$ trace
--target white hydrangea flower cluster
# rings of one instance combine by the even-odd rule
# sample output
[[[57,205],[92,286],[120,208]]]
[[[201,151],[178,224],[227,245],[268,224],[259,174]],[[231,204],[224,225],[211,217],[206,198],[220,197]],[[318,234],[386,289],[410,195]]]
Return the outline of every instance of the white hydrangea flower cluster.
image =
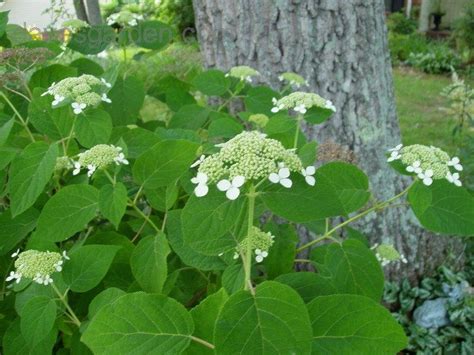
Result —
[[[6,281],[14,281],[18,284],[22,278],[30,279],[39,284],[47,285],[53,282],[51,276],[53,273],[62,271],[64,260],[69,260],[69,258],[64,250],[62,254],[56,252],[31,250],[27,250],[20,253],[20,249],[11,255],[16,259],[14,264],[15,268],[15,271],[11,271],[9,275],[6,279]]]
[[[138,25],[138,21],[140,21],[144,19],[142,15],[134,13],[130,11],[126,10],[122,10],[122,11],[115,13],[111,14],[107,19],[107,25],[111,26],[112,25],[117,24],[123,27],[126,26],[136,26]]]
[[[74,161],[74,166],[73,175],[79,174],[82,168],[82,167],[86,167],[88,171],[87,175],[90,177],[97,169],[101,169],[106,167],[114,163],[117,165],[128,165],[129,163],[124,154],[121,147],[117,147],[113,145],[99,144],[84,152],[78,155],[78,161]]]
[[[273,98],[273,104],[274,106],[271,111],[274,113],[276,113],[282,110],[291,109],[298,113],[303,114],[307,112],[307,110],[313,107],[318,107],[331,110],[336,113],[336,109],[331,101],[325,99],[318,95],[313,93],[299,92],[297,91],[279,99]]]
[[[387,160],[389,162],[400,160],[406,167],[406,171],[417,175],[420,180],[422,180],[425,185],[430,186],[434,180],[445,179],[457,186],[462,186],[459,173],[463,168],[458,157],[451,158],[446,152],[436,147],[417,144],[404,147],[401,143],[397,146],[389,150],[390,154]]]
[[[298,172],[302,174],[309,185],[315,185],[315,167],[304,168],[300,159],[293,149],[286,149],[279,141],[268,138],[263,134],[257,131],[244,131],[220,146],[220,151],[207,157],[201,156],[191,167],[199,167],[197,176],[191,179],[192,183],[196,184],[195,193],[200,198],[208,193],[208,183],[216,183],[219,190],[225,192],[228,199],[235,200],[240,194],[240,189],[246,181],[268,179],[274,183],[278,183],[287,188],[293,186],[290,177],[291,172]]]
[[[275,237],[269,232],[265,232],[259,229],[258,227],[252,226],[250,234],[246,238],[242,240],[236,248],[233,258],[237,259],[241,253],[247,253],[247,248],[250,243],[250,248],[255,254],[255,258],[256,262],[260,263],[268,256],[268,252],[271,246],[273,245]]]
[[[79,115],[87,107],[96,107],[102,102],[111,103],[111,100],[107,96],[106,92],[112,85],[102,78],[100,79],[92,75],[84,74],[78,77],[72,77],[66,78],[57,83],[53,83],[41,96],[50,95],[54,97],[52,104],[53,108],[57,107],[62,103],[70,103],[74,113]]]
[[[399,253],[394,247],[393,245],[389,244],[380,244],[376,243],[370,248],[375,251],[376,257],[383,267],[387,265],[392,262],[400,261],[406,264],[407,260],[404,255]]]
[[[291,72],[286,72],[282,74],[277,78],[282,82],[286,82],[290,85],[296,88],[300,88],[302,86],[307,86],[310,84],[303,77],[295,73]]]
[[[225,76],[228,77],[233,77],[238,79],[242,81],[245,81],[250,83],[252,82],[252,78],[260,75],[260,73],[256,70],[250,67],[246,66],[235,66],[234,68],[233,66]]]

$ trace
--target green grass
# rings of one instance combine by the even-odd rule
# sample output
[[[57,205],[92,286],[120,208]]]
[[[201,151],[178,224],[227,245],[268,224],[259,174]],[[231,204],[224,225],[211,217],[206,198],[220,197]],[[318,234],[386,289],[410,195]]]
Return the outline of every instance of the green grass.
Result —
[[[407,145],[417,143],[437,146],[453,154],[456,150],[456,145],[452,137],[452,131],[455,124],[455,120],[444,113],[439,109],[446,105],[446,100],[441,94],[442,89],[449,85],[452,82],[448,76],[431,75],[394,68],[393,74],[398,115],[402,134],[403,143]]]

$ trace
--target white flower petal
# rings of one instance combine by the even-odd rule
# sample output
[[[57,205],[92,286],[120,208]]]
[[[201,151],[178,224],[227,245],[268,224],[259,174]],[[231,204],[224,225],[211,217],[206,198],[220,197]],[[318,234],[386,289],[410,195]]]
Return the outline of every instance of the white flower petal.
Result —
[[[268,178],[269,178],[269,180],[273,183],[279,183],[280,179],[279,175],[276,173],[271,173]]]
[[[237,188],[242,186],[245,182],[245,177],[243,176],[235,176],[232,180],[232,186]]]
[[[310,166],[306,167],[305,171],[307,175],[314,175],[316,171],[316,168],[313,166]]]
[[[262,262],[264,258],[263,257],[262,255],[257,255],[255,258],[255,259],[257,262],[258,263]]]
[[[305,178],[305,182],[306,181],[308,185],[313,186],[315,185],[316,181],[314,177],[312,176],[306,176]]]
[[[288,178],[290,175],[290,170],[287,168],[281,168],[278,173],[279,177],[282,178]]]
[[[232,185],[230,181],[226,179],[223,179],[218,182],[216,186],[217,186],[218,190],[222,191],[226,191],[230,189]]]
[[[425,177],[423,180],[423,184],[427,185],[425,186],[430,186],[432,184],[433,180],[432,181],[431,177]]]
[[[287,178],[284,178],[280,180],[280,184],[286,188],[291,188],[292,184],[292,181],[291,180]]]
[[[240,194],[240,192],[239,188],[231,186],[226,192],[226,196],[229,200],[233,200],[237,199]]]
[[[208,186],[204,184],[198,184],[194,190],[196,196],[198,197],[202,197],[206,195],[208,195],[207,194],[209,190]]]

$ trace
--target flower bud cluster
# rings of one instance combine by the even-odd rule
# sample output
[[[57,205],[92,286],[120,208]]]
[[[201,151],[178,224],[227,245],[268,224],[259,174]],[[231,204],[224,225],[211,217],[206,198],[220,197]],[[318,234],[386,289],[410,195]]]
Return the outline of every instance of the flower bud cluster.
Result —
[[[269,120],[269,119],[266,115],[262,114],[252,114],[254,115],[250,115],[248,119],[249,121],[254,123],[260,128],[264,128],[267,124]]]
[[[47,285],[53,282],[51,276],[53,273],[62,271],[64,260],[69,260],[69,258],[64,251],[62,255],[56,252],[31,250],[21,252],[18,250],[11,256],[16,259],[14,265],[16,271],[12,271],[6,279],[6,281],[11,281],[15,280],[16,284],[20,282],[22,278],[30,279],[39,284]]]
[[[278,77],[279,81],[286,82],[290,85],[296,88],[299,88],[304,85],[308,86],[308,82],[301,76],[295,73],[291,72],[285,72]]]
[[[55,172],[60,172],[64,170],[68,170],[72,168],[73,168],[73,162],[70,158],[66,156],[62,156],[57,158],[55,168],[54,167]]]
[[[129,163],[125,157],[121,147],[117,147],[113,145],[99,144],[84,152],[78,155],[78,161],[74,162],[74,166],[73,175],[79,174],[82,167],[86,167],[88,170],[88,174],[89,178],[97,169],[102,169],[114,163],[117,165],[123,164],[124,165],[128,165]]]
[[[72,32],[76,32],[83,28],[86,28],[91,26],[86,22],[82,20],[78,19],[71,19],[64,22],[63,22],[62,26],[72,31]]]
[[[446,152],[436,147],[417,144],[405,147],[401,144],[390,150],[390,155],[387,161],[389,162],[399,160],[406,166],[406,171],[412,173],[416,174],[423,183],[428,186],[432,184],[433,180],[445,179],[457,186],[463,186],[456,171],[462,171],[463,168],[458,157],[451,158]]]
[[[71,107],[73,108],[75,114],[79,114],[87,107],[96,107],[103,101],[111,104],[111,100],[107,97],[106,92],[111,86],[104,78],[100,79],[94,76],[86,74],[84,74],[78,77],[72,77],[66,78],[57,83],[53,83],[42,95],[51,95],[55,98],[52,103],[53,108],[58,106],[63,103],[71,103]]]
[[[325,99],[318,95],[313,93],[299,92],[294,92],[277,100],[276,98],[273,98],[273,104],[274,106],[271,111],[274,113],[276,113],[282,110],[292,109],[297,112],[303,114],[307,112],[307,110],[313,107],[318,107],[331,110],[336,113],[336,109],[331,101]]]
[[[226,75],[226,77],[233,77],[238,79],[242,81],[252,82],[252,78],[260,75],[260,73],[254,69],[250,67],[246,66],[234,66],[236,67],[232,67]]]
[[[138,14],[136,14],[128,10],[122,10],[122,11],[115,13],[111,14],[107,19],[107,25],[112,25],[117,24],[121,26],[136,26],[138,25],[138,21],[143,20],[143,16]]]
[[[263,261],[268,255],[268,251],[274,242],[274,236],[269,232],[265,232],[261,230],[257,227],[253,226],[248,236],[239,243],[234,254],[234,259],[238,258],[240,254],[245,254],[249,246],[255,256],[255,260],[259,263]]]
[[[378,259],[382,266],[386,266],[388,264],[392,262],[400,261],[407,264],[407,260],[404,255],[399,253],[394,247],[393,245],[389,244],[375,244],[371,249],[375,251],[376,258]]]

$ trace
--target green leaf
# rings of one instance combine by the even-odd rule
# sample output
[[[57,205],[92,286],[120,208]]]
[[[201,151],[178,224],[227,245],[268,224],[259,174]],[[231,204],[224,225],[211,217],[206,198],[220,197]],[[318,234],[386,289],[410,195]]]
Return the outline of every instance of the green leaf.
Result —
[[[351,212],[355,211],[365,205],[370,196],[368,189],[368,179],[366,175],[356,167],[352,165],[340,162],[334,162],[325,165],[318,169],[315,174],[316,182],[316,186],[309,186],[300,175],[291,178],[294,183],[291,190],[280,186],[273,186],[270,191],[261,194],[261,197],[269,209],[276,214],[289,220],[295,222],[308,222],[329,217],[347,215]]]
[[[45,67],[35,71],[31,77],[29,83],[29,87],[33,90],[36,88],[48,88],[54,82],[58,82],[68,77],[73,77],[77,75],[77,69],[59,64],[54,64]]]
[[[5,32],[8,39],[11,43],[12,46],[15,47],[32,40],[32,38],[28,31],[23,27],[19,25],[13,24],[7,24],[5,28]]]
[[[15,119],[13,118],[3,124],[0,128],[0,146],[4,146],[9,136],[14,123],[15,123]]]
[[[295,133],[297,127],[296,120],[285,113],[278,113],[270,118],[267,124],[264,128],[264,132],[267,134],[269,138],[275,139],[279,141],[288,149],[294,148]],[[306,142],[306,138],[300,128],[299,130],[298,143],[298,147],[300,147]]]
[[[96,216],[98,205],[99,191],[94,187],[87,185],[71,185],[63,188],[47,201],[41,213],[38,222],[37,231],[33,238],[46,241],[63,241],[85,228],[83,227]]]
[[[304,116],[304,119],[308,122],[312,124],[320,124],[324,122],[334,114],[333,110],[320,107],[313,107],[308,110]]]
[[[79,58],[68,64],[72,67],[76,68],[77,70],[78,75],[86,74],[93,75],[97,77],[101,76],[104,72],[104,70],[101,65],[90,59],[84,58]]]
[[[28,116],[32,125],[40,132],[55,140],[59,140],[68,136],[72,130],[73,122],[72,114],[69,106],[58,107],[53,109],[51,106],[51,98],[47,96],[41,97],[43,90],[37,87],[33,92],[33,98],[28,107]]]
[[[279,96],[279,94],[273,90],[265,86],[256,86],[249,89],[247,95],[244,100],[245,104],[246,110],[252,113],[262,113],[268,116],[272,115],[271,110],[273,107],[272,98],[275,98]]]
[[[126,144],[128,150],[127,157],[131,159],[135,159],[146,151],[153,147],[157,143],[161,140],[159,136],[155,133],[145,129],[137,127],[126,132],[122,137]]]
[[[228,295],[222,287],[220,290],[204,299],[200,304],[192,309],[190,313],[194,321],[195,327],[194,333],[193,335],[210,343],[213,343],[213,334],[216,321],[219,313],[223,307],[224,303],[228,300]],[[208,349],[197,343],[194,341],[186,351],[187,354],[213,354],[213,350]]]
[[[169,128],[180,128],[185,129],[196,130],[202,127],[208,119],[210,111],[207,107],[204,107],[194,104],[182,106],[170,120]]]
[[[73,50],[77,51],[83,54],[97,54],[101,52],[107,48],[112,42],[116,37],[114,30],[108,25],[103,24],[101,25],[96,25],[80,29],[80,30],[72,35],[71,39],[68,44],[68,47]]]
[[[217,354],[309,354],[311,349],[311,326],[307,310],[303,302],[297,293],[289,287],[272,281],[267,281],[257,286],[254,295],[247,291],[241,291],[231,296],[225,304],[218,317],[215,328],[214,339]]]
[[[416,182],[413,187],[409,190],[408,199],[414,213],[422,225],[429,230],[440,233],[452,235],[470,236],[474,236],[474,197],[464,189],[444,181],[436,180],[430,187],[426,186],[421,182]]]
[[[204,94],[210,96],[219,96],[225,94],[229,89],[231,84],[231,80],[225,76],[225,75],[222,71],[213,69],[202,72],[193,80],[193,85],[200,91]]]
[[[396,354],[407,346],[407,340],[404,334],[403,329],[385,308],[369,298],[356,295],[332,295],[315,298],[308,306],[313,330],[313,339],[312,354]]]
[[[210,256],[199,252],[185,243],[184,244],[182,233],[181,214],[182,210],[173,210],[168,212],[168,217],[166,225],[166,229],[169,242],[173,250],[186,265],[190,266],[203,271],[218,270],[222,270],[228,266],[221,257],[215,256]]]
[[[106,111],[109,113],[115,126],[134,124],[139,116],[139,112],[143,104],[145,97],[144,83],[133,76],[128,76],[124,79],[118,77],[115,84],[109,92],[108,96],[112,103],[105,106]]]
[[[140,292],[126,295],[117,299],[111,304],[102,307],[90,323],[83,335],[81,340],[96,354],[129,354],[133,353],[148,354],[163,354],[172,352],[178,354],[185,350],[189,345],[194,328],[192,318],[183,306],[176,301],[161,295],[147,294]]]
[[[157,188],[161,186],[165,186],[175,181],[190,168],[189,167],[195,159],[198,144],[184,140],[166,140],[158,143],[138,157],[132,169],[134,180],[145,187],[150,188]]]
[[[34,346],[30,346],[23,337],[21,332],[20,319],[17,319],[12,322],[6,331],[3,337],[3,344],[2,350],[5,355],[15,355],[19,354],[26,355],[35,355],[52,354],[53,348],[57,339],[57,330],[53,328],[53,329],[41,342]]]
[[[226,198],[225,194],[211,189],[205,197],[198,198],[193,194],[189,199],[181,214],[183,237],[184,242],[192,248],[204,254],[211,255],[216,255],[229,250],[235,247],[237,236],[233,234],[234,227],[240,218],[242,213],[244,213],[245,199],[241,197],[233,201]]]
[[[100,293],[94,297],[94,298],[90,303],[88,309],[88,318],[91,319],[96,315],[101,308],[107,305],[113,303],[117,299],[122,296],[126,294],[126,292],[118,288],[112,287],[104,290]]]
[[[24,306],[20,315],[21,317],[21,334],[30,346],[35,346],[47,337],[53,328],[56,318],[56,304],[54,300],[45,296],[37,296],[28,301]]]
[[[20,242],[35,228],[39,214],[38,210],[32,208],[13,218],[9,209],[0,214],[0,255],[4,255],[11,250]]]
[[[99,208],[101,213],[118,229],[121,220],[126,211],[128,195],[127,197],[127,190],[124,184],[119,182],[114,185],[108,184],[101,187],[99,195]]]
[[[65,282],[72,291],[77,292],[86,292],[97,286],[106,274],[119,248],[118,246],[100,245],[85,245],[74,250],[69,254],[70,260],[64,263],[64,268],[62,274]]]
[[[299,239],[294,226],[287,224],[280,224],[272,223],[265,227],[265,231],[269,231],[276,237],[267,257],[264,261],[265,269],[269,279],[273,279],[279,275],[291,272],[294,268],[294,261],[296,253],[296,246],[299,241]]]
[[[9,11],[2,11],[4,12],[0,12],[0,37],[2,37],[3,36],[5,32],[6,26],[8,23],[8,17]]]
[[[17,216],[32,206],[42,192],[52,176],[58,154],[58,148],[56,144],[50,145],[44,142],[34,142],[27,146],[20,155],[13,160],[10,171],[9,186],[11,206],[11,212],[13,217]]]
[[[301,296],[305,303],[308,303],[316,297],[321,295],[320,284],[325,282],[316,274],[312,272],[293,272],[278,276],[275,281],[282,283],[291,287]]]
[[[224,271],[222,275],[222,285],[227,292],[227,293],[232,294],[236,293],[244,288],[245,277],[245,273],[242,263],[232,265],[228,266]]]
[[[308,143],[307,143],[301,147],[298,151],[298,155],[300,158],[303,164],[304,167],[309,166],[314,164],[316,160],[317,146],[318,146],[317,142],[313,141]]]
[[[133,275],[143,290],[150,293],[161,293],[166,280],[168,271],[167,262],[167,258],[170,252],[165,233],[162,233],[155,236],[149,236],[141,240],[135,248],[130,259],[130,263]]]
[[[226,138],[231,138],[242,132],[243,126],[234,119],[230,117],[221,117],[223,118],[214,119],[209,126],[208,130],[209,138],[219,137]]]
[[[319,277],[326,282],[320,285],[320,290],[321,294],[330,294],[339,293],[364,295],[373,299],[378,302],[383,295],[384,277],[380,264],[371,250],[361,242],[354,239],[345,240],[342,244],[334,243],[321,247],[315,248],[312,253],[311,259],[318,264]]]
[[[99,109],[90,109],[83,114],[77,117],[75,127],[76,138],[83,147],[90,148],[98,144],[103,144],[108,143],[112,132],[112,119],[108,113]]]
[[[163,48],[170,43],[174,36],[174,32],[172,27],[164,23],[159,21],[154,20],[152,21],[139,21],[138,25],[132,29],[131,37],[137,46],[149,49],[158,50]]]

